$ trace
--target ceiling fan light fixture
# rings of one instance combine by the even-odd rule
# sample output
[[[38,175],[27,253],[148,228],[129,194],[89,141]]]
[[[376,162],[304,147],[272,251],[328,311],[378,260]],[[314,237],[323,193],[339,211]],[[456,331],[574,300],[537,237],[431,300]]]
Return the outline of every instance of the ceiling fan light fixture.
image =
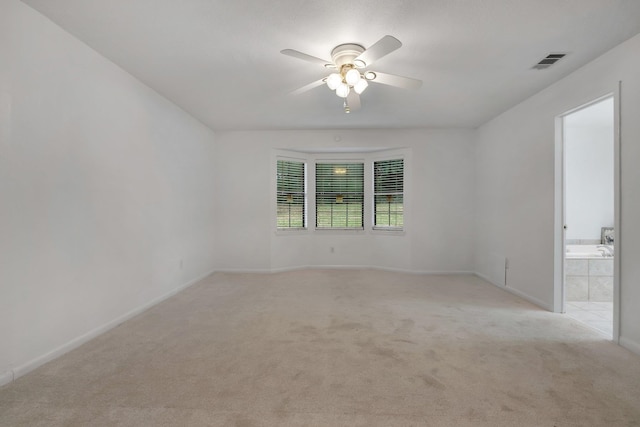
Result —
[[[347,84],[351,86],[355,86],[361,78],[360,73],[359,71],[353,68],[352,67],[345,75],[345,79]]]
[[[327,77],[326,82],[327,86],[332,90],[336,90],[341,83],[342,83],[342,79],[340,75],[338,73],[335,73],[331,74]]]
[[[347,97],[350,91],[349,85],[345,83],[340,83],[336,89],[336,95],[340,97],[345,98]]]
[[[346,43],[338,45],[331,51],[331,57],[330,61],[291,49],[285,49],[281,51],[282,54],[316,64],[321,64],[330,74],[325,77],[306,85],[290,93],[298,94],[326,84],[338,97],[343,99],[343,108],[346,113],[354,112],[361,109],[360,96],[369,85],[369,81],[373,81],[377,84],[392,86],[407,89],[418,89],[423,84],[421,80],[380,72],[366,71],[365,69],[375,62],[401,47],[402,43],[393,36],[386,35],[366,49],[361,45],[353,43]]]
[[[353,88],[355,92],[359,95],[368,87],[368,83],[366,79],[362,79],[362,78],[358,80],[358,81],[354,86]]]

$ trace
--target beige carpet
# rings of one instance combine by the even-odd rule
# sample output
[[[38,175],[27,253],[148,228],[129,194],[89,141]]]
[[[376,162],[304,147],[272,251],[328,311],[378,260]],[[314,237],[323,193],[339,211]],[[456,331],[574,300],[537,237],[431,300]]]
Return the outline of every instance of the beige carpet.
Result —
[[[215,274],[178,295],[62,357],[0,389],[0,425],[7,426],[362,426],[640,426],[640,357],[603,339],[598,333],[562,315],[546,312],[473,276],[424,276],[375,271],[328,271],[310,270],[277,274]]]

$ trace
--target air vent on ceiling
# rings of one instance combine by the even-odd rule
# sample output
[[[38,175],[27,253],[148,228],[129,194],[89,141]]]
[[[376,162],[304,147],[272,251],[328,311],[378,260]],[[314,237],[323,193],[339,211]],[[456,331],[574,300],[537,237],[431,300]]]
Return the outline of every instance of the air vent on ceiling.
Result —
[[[566,55],[567,54],[561,53],[556,53],[554,54],[550,54],[548,55],[533,67],[533,69],[541,70],[546,69],[550,67]]]

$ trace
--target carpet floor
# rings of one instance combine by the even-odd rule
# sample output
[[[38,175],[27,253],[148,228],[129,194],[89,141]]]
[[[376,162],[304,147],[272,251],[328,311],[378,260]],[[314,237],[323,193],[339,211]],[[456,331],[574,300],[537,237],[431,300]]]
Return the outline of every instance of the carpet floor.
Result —
[[[91,341],[0,389],[0,426],[509,426],[640,426],[640,357],[604,339],[600,334],[563,315],[547,312],[478,278],[464,275],[444,276],[415,275],[367,270],[307,270],[274,274],[237,274],[217,273]]]

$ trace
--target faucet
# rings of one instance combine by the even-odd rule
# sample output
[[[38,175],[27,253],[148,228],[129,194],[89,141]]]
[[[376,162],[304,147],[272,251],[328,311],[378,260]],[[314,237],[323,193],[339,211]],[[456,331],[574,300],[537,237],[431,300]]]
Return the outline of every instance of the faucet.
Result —
[[[601,252],[603,257],[613,257],[614,255],[614,249],[612,245],[597,245],[597,249]]]

